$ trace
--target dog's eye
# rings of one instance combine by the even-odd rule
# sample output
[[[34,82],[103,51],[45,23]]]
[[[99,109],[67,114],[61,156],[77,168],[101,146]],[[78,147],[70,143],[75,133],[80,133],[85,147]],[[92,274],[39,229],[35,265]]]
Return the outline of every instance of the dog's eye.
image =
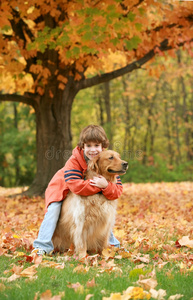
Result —
[[[108,158],[110,159],[108,160],[113,160],[115,158],[112,156]]]

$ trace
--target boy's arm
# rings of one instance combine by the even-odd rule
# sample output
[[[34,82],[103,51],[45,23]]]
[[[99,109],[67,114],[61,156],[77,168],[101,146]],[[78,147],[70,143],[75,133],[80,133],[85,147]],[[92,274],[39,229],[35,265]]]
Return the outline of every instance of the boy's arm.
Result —
[[[107,187],[104,189],[102,189],[102,192],[105,197],[109,200],[115,200],[121,196],[123,189],[123,188],[120,177],[118,175],[117,177],[117,183],[115,183],[109,182]]]
[[[80,169],[78,164],[74,163],[74,165],[66,166],[66,169],[64,173],[64,177],[66,184],[68,187],[70,191],[78,195],[85,196],[93,195],[101,191],[101,188],[99,188],[95,186],[91,186],[90,184],[90,180],[84,180],[82,171]]]
[[[65,179],[67,185],[70,191],[78,195],[84,196],[88,196],[93,195],[101,191],[101,189],[97,187],[91,186],[89,180],[80,179],[76,178],[78,179]]]

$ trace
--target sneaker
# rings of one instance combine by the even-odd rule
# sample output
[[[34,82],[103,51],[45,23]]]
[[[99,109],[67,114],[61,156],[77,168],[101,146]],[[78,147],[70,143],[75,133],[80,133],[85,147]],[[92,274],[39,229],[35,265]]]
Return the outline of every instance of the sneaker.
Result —
[[[36,253],[38,256],[43,255],[41,256],[46,255],[46,251],[45,250],[36,248],[37,249],[32,250],[31,254]]]

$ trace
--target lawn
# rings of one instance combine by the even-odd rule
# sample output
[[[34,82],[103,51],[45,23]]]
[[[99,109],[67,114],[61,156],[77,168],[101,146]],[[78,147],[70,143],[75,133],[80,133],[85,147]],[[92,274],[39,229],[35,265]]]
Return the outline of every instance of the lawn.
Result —
[[[35,239],[44,214],[44,200],[40,198],[23,198],[16,196],[8,199],[8,195],[18,191],[0,188],[0,299],[33,299],[37,300],[82,299],[124,300],[129,299],[193,299],[193,185],[190,181],[180,183],[124,184],[124,191],[119,201],[117,216],[114,233],[121,243],[121,249],[110,247],[104,250],[102,255],[93,254],[79,261],[72,251],[47,257],[30,256],[33,240]]]

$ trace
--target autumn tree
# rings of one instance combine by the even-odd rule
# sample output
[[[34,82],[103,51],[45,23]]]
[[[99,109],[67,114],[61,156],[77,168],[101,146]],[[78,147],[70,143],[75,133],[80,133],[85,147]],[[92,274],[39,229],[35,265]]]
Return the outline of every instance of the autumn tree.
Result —
[[[192,10],[193,6],[191,2],[179,2],[144,0],[108,0],[102,1],[84,0],[31,0],[27,1],[15,0],[3,0],[1,4],[0,22],[1,26],[0,37],[0,54],[1,68],[3,76],[12,76],[16,84],[14,91],[8,84],[1,86],[0,100],[22,102],[32,106],[36,112],[37,135],[37,173],[33,183],[28,192],[35,194],[43,193],[48,182],[56,171],[63,166],[71,151],[71,110],[74,98],[80,90],[108,81],[138,69],[158,53],[178,47],[182,45],[191,51],[191,41],[193,34],[192,24],[193,20]],[[102,70],[104,58],[108,59],[109,49],[113,52],[119,51],[125,53],[126,59],[126,66],[107,72],[103,71],[94,76],[88,76],[88,70],[91,66],[98,70]],[[32,75],[33,85],[30,91],[24,79],[27,74]]]

